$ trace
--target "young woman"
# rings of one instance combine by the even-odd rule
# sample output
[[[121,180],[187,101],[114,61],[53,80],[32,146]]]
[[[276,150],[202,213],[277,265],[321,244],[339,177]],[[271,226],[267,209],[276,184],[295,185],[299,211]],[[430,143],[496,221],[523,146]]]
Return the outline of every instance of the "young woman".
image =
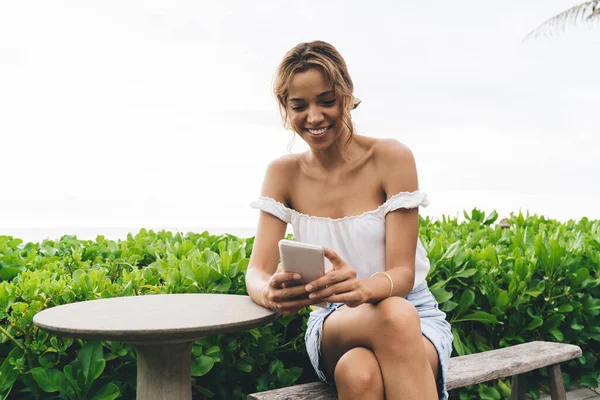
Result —
[[[446,399],[445,376],[452,347],[451,329],[424,281],[430,266],[426,253],[418,238],[418,207],[428,205],[426,194],[419,189],[414,159],[410,150],[396,140],[372,138],[356,134],[349,112],[360,103],[353,95],[353,85],[344,60],[334,47],[322,41],[298,44],[286,54],[277,71],[274,88],[284,123],[307,143],[311,150],[301,154],[287,155],[271,162],[266,171],[261,197],[251,205],[261,210],[253,251],[246,277],[248,292],[256,303],[289,315],[308,305],[326,302],[327,306],[311,312],[305,340],[310,359],[320,379],[335,383],[340,399]],[[328,266],[326,275],[306,285],[293,285],[301,276],[278,268],[278,241],[284,237],[288,222],[292,224],[296,241],[324,246]]]

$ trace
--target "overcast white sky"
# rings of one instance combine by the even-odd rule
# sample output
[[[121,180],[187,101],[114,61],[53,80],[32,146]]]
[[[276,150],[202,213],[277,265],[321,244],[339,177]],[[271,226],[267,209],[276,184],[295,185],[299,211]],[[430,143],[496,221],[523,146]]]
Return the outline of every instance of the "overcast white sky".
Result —
[[[259,194],[266,163],[287,152],[292,134],[282,128],[271,88],[273,74],[284,53],[299,42],[320,39],[334,44],[346,59],[361,105],[353,114],[360,134],[378,137],[393,137],[410,146],[417,160],[421,187],[428,192],[431,206],[420,211],[425,216],[457,215],[474,207],[505,216],[520,209],[558,219],[600,218],[600,26],[568,28],[565,33],[522,42],[527,33],[546,19],[582,0],[547,0],[487,2],[463,0],[449,2],[345,1],[88,1],[0,2],[0,166],[3,178],[0,193],[0,233],[16,228],[139,227],[254,228],[259,213],[248,206]],[[294,152],[306,149],[297,139]]]

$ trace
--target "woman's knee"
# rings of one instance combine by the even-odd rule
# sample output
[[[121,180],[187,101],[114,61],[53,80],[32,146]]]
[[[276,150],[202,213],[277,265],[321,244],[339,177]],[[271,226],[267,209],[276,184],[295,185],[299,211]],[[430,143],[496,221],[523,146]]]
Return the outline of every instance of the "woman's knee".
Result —
[[[376,306],[377,314],[377,319],[378,329],[381,338],[388,338],[391,336],[397,341],[403,342],[408,341],[414,341],[421,340],[420,317],[414,305],[405,299],[400,297],[391,297],[382,301]]]
[[[353,397],[360,398],[360,393],[365,393],[376,394],[378,391],[383,396],[383,380],[379,364],[376,357],[372,351],[363,347],[356,347],[346,352],[339,360],[335,367],[334,374],[334,378],[337,388],[340,393],[345,393],[352,394]]]

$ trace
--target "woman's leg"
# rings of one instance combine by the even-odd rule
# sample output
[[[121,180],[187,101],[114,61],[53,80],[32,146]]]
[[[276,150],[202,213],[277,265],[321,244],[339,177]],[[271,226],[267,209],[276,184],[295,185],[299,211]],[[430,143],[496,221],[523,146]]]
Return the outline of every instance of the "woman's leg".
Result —
[[[373,352],[363,347],[356,347],[346,352],[338,361],[335,367],[334,378],[338,393],[338,399],[343,400],[353,399],[362,400],[382,400],[384,397],[384,389],[382,377],[379,364]]]
[[[420,328],[420,318],[414,306],[404,298],[393,297],[384,300],[375,305],[365,304],[355,308],[344,307],[331,314],[324,322],[321,350],[325,372],[332,377],[337,363],[346,352],[356,347],[365,347],[375,354],[381,370],[386,398],[390,400],[401,399],[423,399],[432,400],[438,398],[435,375],[437,371],[438,358],[434,347],[422,334]]]

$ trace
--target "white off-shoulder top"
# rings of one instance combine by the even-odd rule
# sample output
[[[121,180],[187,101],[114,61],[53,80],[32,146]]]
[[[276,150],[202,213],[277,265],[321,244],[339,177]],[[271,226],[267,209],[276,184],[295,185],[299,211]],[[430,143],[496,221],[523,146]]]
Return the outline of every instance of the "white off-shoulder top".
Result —
[[[400,208],[414,208],[429,205],[426,193],[421,190],[411,192],[401,192],[391,197],[375,210],[371,210],[359,215],[334,219],[326,217],[312,216],[298,212],[269,197],[260,197],[250,204],[252,208],[259,209],[269,213],[283,221],[292,225],[294,235],[296,240],[301,242],[319,245],[334,251],[356,271],[359,278],[367,278],[376,272],[385,271],[386,264],[385,237],[385,216],[390,212]],[[419,239],[417,239],[414,288],[424,281],[430,268],[430,264],[426,252]],[[326,258],[326,270],[331,269],[331,265]]]

